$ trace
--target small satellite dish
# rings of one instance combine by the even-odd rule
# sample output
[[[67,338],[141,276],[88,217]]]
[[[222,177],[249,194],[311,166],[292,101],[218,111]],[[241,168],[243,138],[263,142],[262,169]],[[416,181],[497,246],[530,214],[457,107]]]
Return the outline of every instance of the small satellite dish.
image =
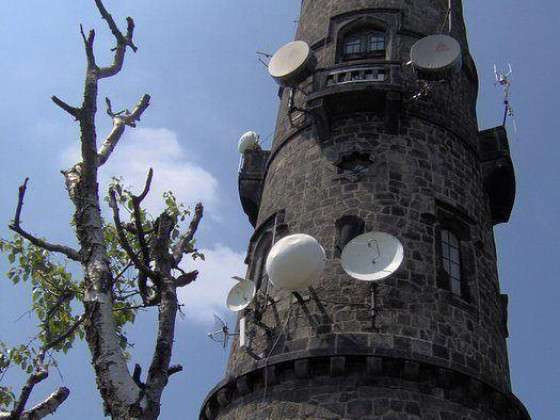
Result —
[[[441,34],[437,34],[422,38],[413,45],[410,53],[411,61],[419,75],[420,79],[431,80],[443,80],[460,71],[462,64],[462,56],[461,47],[457,40],[450,36]]]
[[[231,289],[227,297],[226,304],[227,308],[234,312],[238,312],[246,308],[251,302],[255,296],[256,292],[256,287],[253,281],[247,280],[242,280]]]
[[[302,290],[309,287],[324,270],[326,259],[325,251],[316,239],[309,235],[303,234],[295,234],[283,238],[276,243],[269,252],[266,263],[266,268],[269,278],[273,285],[281,289],[292,291]]]
[[[272,57],[268,66],[269,73],[274,80],[280,85],[286,87],[294,87],[308,77],[314,71],[316,64],[316,59],[311,49],[307,43],[303,41],[294,41],[280,48]]]
[[[378,281],[388,277],[396,271],[400,266],[404,257],[404,251],[402,243],[395,237],[389,234],[381,232],[370,232],[362,235],[355,238],[346,245],[341,254],[341,260],[342,266],[346,273],[357,280],[368,281]]]
[[[244,154],[246,151],[251,150],[257,149],[259,146],[259,135],[253,131],[249,131],[242,135],[239,141],[238,145],[238,149],[240,154]]]

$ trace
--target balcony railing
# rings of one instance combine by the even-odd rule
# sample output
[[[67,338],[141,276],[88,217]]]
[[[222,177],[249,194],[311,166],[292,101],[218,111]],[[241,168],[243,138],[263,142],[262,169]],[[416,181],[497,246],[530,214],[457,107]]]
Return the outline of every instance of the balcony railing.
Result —
[[[326,77],[326,85],[327,87],[344,84],[366,82],[384,82],[386,79],[386,69],[382,67],[363,67],[359,68],[353,68],[329,71]]]
[[[312,91],[309,98],[320,96],[324,93],[328,95],[331,91],[346,90],[353,90],[377,85],[383,90],[398,90],[402,88],[401,69],[399,64],[387,63],[381,64],[357,65],[338,66],[333,68],[320,70],[315,73]]]

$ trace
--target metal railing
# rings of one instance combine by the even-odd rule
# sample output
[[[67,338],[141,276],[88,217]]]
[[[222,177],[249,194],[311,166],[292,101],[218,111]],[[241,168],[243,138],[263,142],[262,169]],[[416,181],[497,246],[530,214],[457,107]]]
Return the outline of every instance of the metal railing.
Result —
[[[325,86],[328,87],[338,85],[351,83],[372,82],[384,82],[387,78],[387,71],[384,67],[376,66],[372,66],[370,67],[356,67],[329,71],[326,75],[326,81]]]

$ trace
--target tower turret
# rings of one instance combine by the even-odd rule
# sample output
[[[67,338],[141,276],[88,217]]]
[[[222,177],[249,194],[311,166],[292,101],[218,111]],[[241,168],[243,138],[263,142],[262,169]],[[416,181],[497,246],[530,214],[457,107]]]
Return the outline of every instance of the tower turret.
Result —
[[[309,44],[315,61],[308,77],[299,84],[280,88],[281,102],[272,150],[257,148],[246,151],[238,180],[243,206],[255,228],[247,252],[248,274],[258,289],[254,302],[239,315],[243,320],[242,340],[233,342],[225,379],[210,392],[201,411],[201,419],[508,419],[530,419],[527,411],[511,392],[507,351],[507,296],[500,293],[493,226],[508,221],[515,194],[515,181],[505,128],[499,127],[479,132],[476,116],[477,74],[467,43],[461,1],[432,0],[303,0],[296,39]],[[295,293],[271,286],[264,266],[271,246],[284,236],[301,232],[317,239],[327,254],[326,268],[309,289]],[[358,235],[374,231],[385,232],[399,239],[404,249],[403,263],[394,274],[378,282],[360,282],[343,271],[340,258],[343,248]],[[439,33],[447,33],[460,43],[461,60],[431,77],[422,76],[410,61],[411,47],[422,38]],[[445,43],[434,48],[449,48]]]

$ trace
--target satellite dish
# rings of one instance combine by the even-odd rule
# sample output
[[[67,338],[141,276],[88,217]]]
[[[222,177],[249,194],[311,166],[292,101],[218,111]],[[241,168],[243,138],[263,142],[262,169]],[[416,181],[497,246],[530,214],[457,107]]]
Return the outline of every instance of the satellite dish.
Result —
[[[230,291],[227,297],[226,304],[227,308],[234,312],[238,312],[246,308],[251,302],[255,296],[256,292],[256,287],[253,281],[247,280],[243,280],[234,286]]]
[[[389,234],[381,232],[370,232],[359,236],[355,238],[346,245],[341,254],[341,260],[342,266],[346,273],[357,280],[368,281],[379,281],[393,274],[400,266],[403,260],[404,254],[403,244],[395,237]]]
[[[276,243],[269,252],[266,262],[266,268],[270,281],[278,288],[290,291],[295,291],[302,290],[309,287],[322,272],[324,270],[326,258],[325,252],[317,240],[311,236],[304,234],[295,234],[283,238]]]
[[[312,51],[308,44],[303,41],[294,41],[280,48],[272,57],[268,67],[270,76],[280,85],[286,87],[294,87],[308,77],[313,71],[316,65],[316,60]]]
[[[243,155],[246,151],[251,150],[257,149],[259,146],[259,135],[253,131],[249,131],[242,135],[239,141],[238,146],[239,153]]]
[[[445,79],[454,74],[459,72],[462,66],[462,56],[461,47],[457,40],[450,36],[441,34],[437,34],[422,38],[413,45],[411,51],[411,61],[415,67],[421,79],[430,80],[440,80]]]

